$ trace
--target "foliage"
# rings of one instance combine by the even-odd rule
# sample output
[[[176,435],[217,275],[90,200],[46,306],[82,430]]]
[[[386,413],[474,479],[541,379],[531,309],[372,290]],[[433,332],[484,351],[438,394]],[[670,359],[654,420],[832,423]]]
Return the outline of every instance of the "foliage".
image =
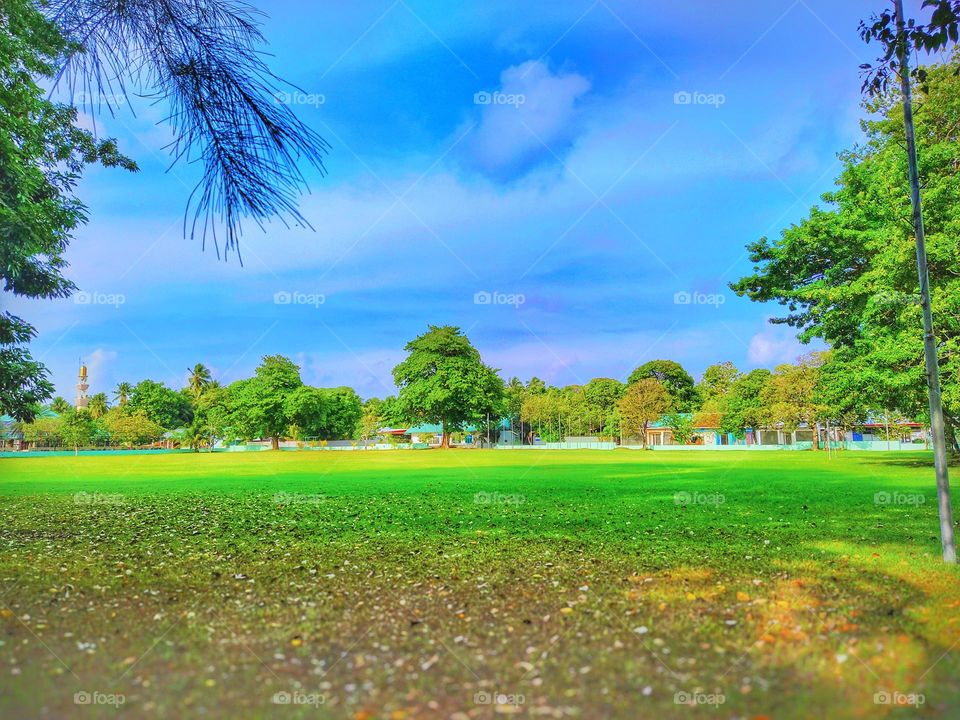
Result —
[[[31,0],[5,0],[0,6],[0,279],[3,291],[26,298],[61,298],[69,296],[76,287],[62,274],[67,265],[65,252],[72,232],[86,221],[86,209],[72,192],[85,166],[92,164],[136,170],[135,164],[119,153],[114,140],[97,140],[92,133],[77,126],[77,109],[49,101],[42,86],[56,75],[56,64],[70,48],[56,26],[44,18]],[[32,358],[26,346],[36,333],[32,325],[7,311],[0,313],[0,411],[26,421],[33,418],[40,404],[54,393],[44,366]]]
[[[105,415],[109,408],[109,403],[106,393],[101,392],[90,397],[88,404],[88,411],[93,419],[99,419]]]
[[[691,412],[697,403],[698,395],[693,379],[687,371],[676,361],[668,360],[654,360],[641,365],[632,372],[627,380],[629,386],[643,379],[652,378],[661,383],[670,395],[673,409],[678,412]]]
[[[927,413],[927,398],[915,248],[910,216],[903,119],[893,94],[872,100],[867,107],[880,115],[864,123],[866,144],[841,155],[843,169],[834,192],[823,195],[828,209],[814,208],[807,218],[783,231],[778,241],[762,238],[748,246],[756,271],[731,285],[736,292],[758,302],[777,301],[787,310],[772,321],[796,327],[803,342],[819,336],[833,347],[833,361],[847,368],[859,382],[841,405],[862,408],[888,408],[913,418]],[[926,91],[918,89],[917,138],[924,195],[926,234],[931,297],[948,431],[960,426],[960,250],[955,239],[960,235],[960,147],[955,130],[960,124],[960,56],[955,55],[950,64],[928,68]]]
[[[418,422],[442,424],[444,448],[449,444],[449,433],[471,422],[478,422],[488,414],[498,416],[503,409],[504,399],[503,382],[494,370],[483,363],[479,353],[459,329],[451,326],[429,326],[428,331],[408,343],[405,348],[409,356],[394,368],[393,374],[399,390],[398,398],[404,413]]]
[[[705,370],[698,387],[700,399],[705,404],[725,398],[741,374],[734,364],[729,361],[719,363],[708,366]]]
[[[688,413],[670,413],[664,416],[664,421],[672,430],[674,444],[685,445],[690,444],[693,438],[694,432],[693,416]]]
[[[925,23],[905,18],[902,30],[897,25],[894,11],[888,8],[860,23],[860,36],[866,42],[876,41],[884,48],[884,53],[877,61],[877,65],[862,64],[861,69],[864,79],[862,90],[872,95],[881,95],[889,91],[891,79],[899,76],[901,54],[910,55],[913,51],[931,54],[943,50],[951,43],[956,44],[960,35],[960,0],[923,0],[922,9],[932,8],[930,19]],[[928,77],[923,67],[914,67],[910,75],[923,85]]]
[[[282,355],[264,356],[253,378],[233,383],[229,389],[232,416],[240,434],[247,439],[258,437],[270,437],[274,449],[279,449],[279,440],[285,436],[289,426],[297,420],[292,413],[291,399],[303,385],[297,365]]]
[[[626,392],[619,405],[622,426],[625,435],[629,437],[640,436],[642,445],[646,447],[646,431],[650,423],[657,421],[671,406],[671,397],[662,383],[653,377],[644,377],[633,382],[628,385]]]
[[[723,404],[720,423],[721,432],[731,434],[740,439],[744,437],[746,427],[756,431],[765,423],[765,411],[762,394],[772,374],[769,370],[760,368],[753,370],[737,378],[731,386]]]
[[[818,385],[820,367],[823,362],[823,353],[812,353],[800,359],[798,365],[786,364],[778,366],[761,392],[761,397],[764,407],[766,425],[781,424],[786,431],[793,431],[803,423],[813,430],[817,422],[825,417],[827,408],[817,402],[816,390]],[[814,431],[813,440],[814,450],[818,447],[818,434]]]
[[[89,413],[84,408],[67,412],[61,417],[60,435],[65,445],[72,447],[77,451],[80,447],[91,444],[95,431],[94,422]]]
[[[109,433],[112,440],[129,447],[144,445],[158,440],[163,436],[164,428],[150,418],[144,409],[134,410],[126,408],[116,407],[109,410],[102,420]]]
[[[192,420],[192,408],[188,398],[163,384],[149,379],[145,379],[136,384],[133,388],[127,407],[132,412],[143,410],[151,420],[167,430],[174,430],[190,424]]]

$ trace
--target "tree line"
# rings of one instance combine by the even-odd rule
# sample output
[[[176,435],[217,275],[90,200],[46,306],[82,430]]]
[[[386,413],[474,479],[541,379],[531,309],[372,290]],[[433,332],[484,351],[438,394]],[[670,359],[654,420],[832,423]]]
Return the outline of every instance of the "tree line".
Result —
[[[26,441],[78,448],[89,445],[143,446],[165,437],[198,450],[222,443],[269,439],[274,450],[282,440],[375,440],[384,429],[431,423],[441,426],[442,446],[448,446],[452,434],[468,430],[496,441],[502,430],[510,428],[521,443],[560,441],[573,435],[645,441],[649,425],[660,420],[673,429],[675,443],[691,443],[695,427],[710,427],[742,439],[747,429],[776,426],[788,431],[830,422],[846,430],[886,412],[903,413],[906,407],[871,405],[862,393],[863,403],[852,403],[846,361],[831,352],[815,352],[771,370],[756,369],[743,373],[729,360],[708,366],[697,383],[680,362],[664,359],[651,360],[634,369],[625,380],[597,377],[586,383],[555,387],[534,376],[525,382],[515,376],[504,382],[498,370],[487,365],[467,336],[454,326],[432,326],[406,345],[407,357],[392,370],[398,393],[387,397],[362,399],[351,387],[319,388],[303,383],[298,365],[284,355],[265,356],[251,377],[222,386],[203,363],[191,367],[186,385],[177,390],[150,379],[119,383],[111,397],[102,392],[91,397],[86,408],[76,409],[60,396],[48,407],[56,414],[19,424]]]

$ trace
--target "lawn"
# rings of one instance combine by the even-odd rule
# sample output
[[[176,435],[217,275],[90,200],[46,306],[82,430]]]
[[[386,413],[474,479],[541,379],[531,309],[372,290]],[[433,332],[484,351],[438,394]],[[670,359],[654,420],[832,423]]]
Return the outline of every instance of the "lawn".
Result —
[[[0,459],[0,717],[139,717],[482,718],[510,715],[551,718],[758,717],[959,717],[960,704],[960,573],[940,563],[931,457],[926,454],[771,452],[430,451],[368,453],[324,452]]]

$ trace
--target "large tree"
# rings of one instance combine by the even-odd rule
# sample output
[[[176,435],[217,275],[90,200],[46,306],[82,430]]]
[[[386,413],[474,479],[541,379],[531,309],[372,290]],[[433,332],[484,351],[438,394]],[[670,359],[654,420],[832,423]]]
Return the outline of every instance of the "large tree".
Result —
[[[651,376],[631,382],[619,404],[622,427],[627,437],[632,437],[633,432],[639,434],[643,448],[647,443],[647,429],[651,423],[659,420],[670,407],[672,402],[672,398],[662,383]]]
[[[680,412],[691,412],[698,402],[698,393],[691,375],[676,361],[659,359],[648,362],[636,368],[630,375],[628,379],[629,386],[643,379],[651,378],[661,383],[671,397],[674,410]]]
[[[49,101],[39,82],[54,78],[58,63],[70,47],[55,25],[44,18],[29,0],[5,0],[0,5],[0,279],[3,291],[20,297],[53,299],[69,296],[76,287],[64,275],[65,253],[72,232],[86,220],[86,209],[72,193],[85,165],[121,166],[135,171],[135,164],[119,153],[114,140],[97,140],[92,133],[76,126],[77,109]],[[51,397],[54,388],[43,365],[32,358],[27,346],[36,334],[32,324],[6,311],[0,313],[0,411],[22,420],[32,420],[41,403]]]
[[[279,439],[286,436],[291,425],[296,421],[295,406],[291,399],[303,386],[298,366],[283,355],[265,356],[252,378],[234,383],[228,388],[234,421],[239,433],[248,439],[256,437],[270,437],[273,450],[279,450]]]
[[[835,191],[823,195],[827,208],[814,208],[806,218],[784,230],[777,240],[762,238],[748,246],[755,272],[730,285],[739,294],[760,302],[777,301],[786,311],[772,321],[796,327],[803,342],[821,337],[834,347],[834,361],[847,366],[869,381],[862,383],[860,405],[894,409],[918,418],[927,415],[927,397],[917,273],[909,194],[903,190],[908,185],[903,118],[896,89],[867,103],[867,109],[879,116],[864,122],[866,142],[841,156],[843,168]],[[915,115],[924,189],[926,235],[931,297],[948,434],[955,446],[960,419],[960,254],[956,240],[960,233],[960,142],[956,133],[960,123],[960,57],[956,54],[948,65],[927,67],[924,86],[917,89],[916,99],[923,109]]]
[[[504,408],[504,385],[496,370],[483,363],[479,352],[458,328],[451,326],[429,326],[428,331],[405,345],[408,357],[394,368],[393,375],[399,390],[398,399],[406,414],[416,421],[441,424],[442,428],[442,447],[449,447],[450,432],[463,429],[468,423],[480,422],[486,415],[499,416]]]
[[[141,381],[134,386],[128,403],[125,407],[132,412],[139,410],[144,411],[150,420],[169,430],[177,429],[190,424],[192,420],[192,407],[187,397],[159,382],[146,379]]]
[[[87,164],[136,169],[135,163],[119,153],[116,143],[77,126],[78,108],[49,101],[41,86],[55,85],[64,77],[69,90],[78,89],[89,99],[85,111],[118,110],[111,100],[128,92],[166,105],[165,119],[175,135],[169,149],[173,162],[199,162],[203,168],[201,180],[186,200],[188,216],[183,228],[192,237],[198,227],[206,242],[208,230],[219,255],[218,237],[227,251],[237,250],[241,220],[250,218],[259,225],[276,216],[293,225],[310,226],[297,207],[297,197],[306,188],[298,163],[306,162],[324,172],[322,159],[329,146],[319,136],[297,119],[289,104],[276,101],[283,84],[265,64],[259,14],[248,5],[227,0],[127,0],[119,3],[96,0],[4,0],[0,5],[0,280],[6,292],[30,298],[67,298],[76,288],[64,275],[66,250],[76,228],[87,221],[86,209],[72,191]],[[0,316],[0,411],[28,420],[54,391],[45,367],[32,357],[27,347],[36,330],[26,321],[5,311]]]
[[[818,402],[817,389],[824,357],[823,353],[812,353],[799,360],[797,364],[785,364],[778,366],[761,391],[761,400],[764,406],[765,424],[778,424],[788,431],[793,431],[803,424],[813,431],[813,450],[819,449],[819,440],[817,426],[818,422],[825,417],[828,409]]]
[[[731,433],[738,438],[744,438],[747,427],[757,433],[765,421],[765,409],[762,398],[763,390],[769,381],[772,373],[768,369],[758,368],[738,377],[731,386],[724,400],[721,413],[720,428],[723,433]]]

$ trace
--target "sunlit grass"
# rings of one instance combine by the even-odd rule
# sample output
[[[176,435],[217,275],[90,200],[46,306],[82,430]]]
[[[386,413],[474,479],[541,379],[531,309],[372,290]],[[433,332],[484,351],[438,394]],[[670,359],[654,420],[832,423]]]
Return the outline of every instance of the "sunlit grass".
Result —
[[[278,453],[17,459],[0,461],[0,623],[0,715],[102,716],[106,708],[74,705],[76,691],[122,694],[130,716],[180,717],[184,707],[213,716],[370,717],[490,717],[501,712],[551,717],[759,716],[786,717],[954,716],[959,708],[960,576],[940,563],[933,475],[927,455],[777,453],[424,451],[367,453]],[[924,698],[920,708],[875,704],[880,691]],[[277,708],[272,695],[285,690],[322,705]],[[677,704],[677,693],[723,704],[718,709]],[[484,702],[500,692],[503,706]]]

